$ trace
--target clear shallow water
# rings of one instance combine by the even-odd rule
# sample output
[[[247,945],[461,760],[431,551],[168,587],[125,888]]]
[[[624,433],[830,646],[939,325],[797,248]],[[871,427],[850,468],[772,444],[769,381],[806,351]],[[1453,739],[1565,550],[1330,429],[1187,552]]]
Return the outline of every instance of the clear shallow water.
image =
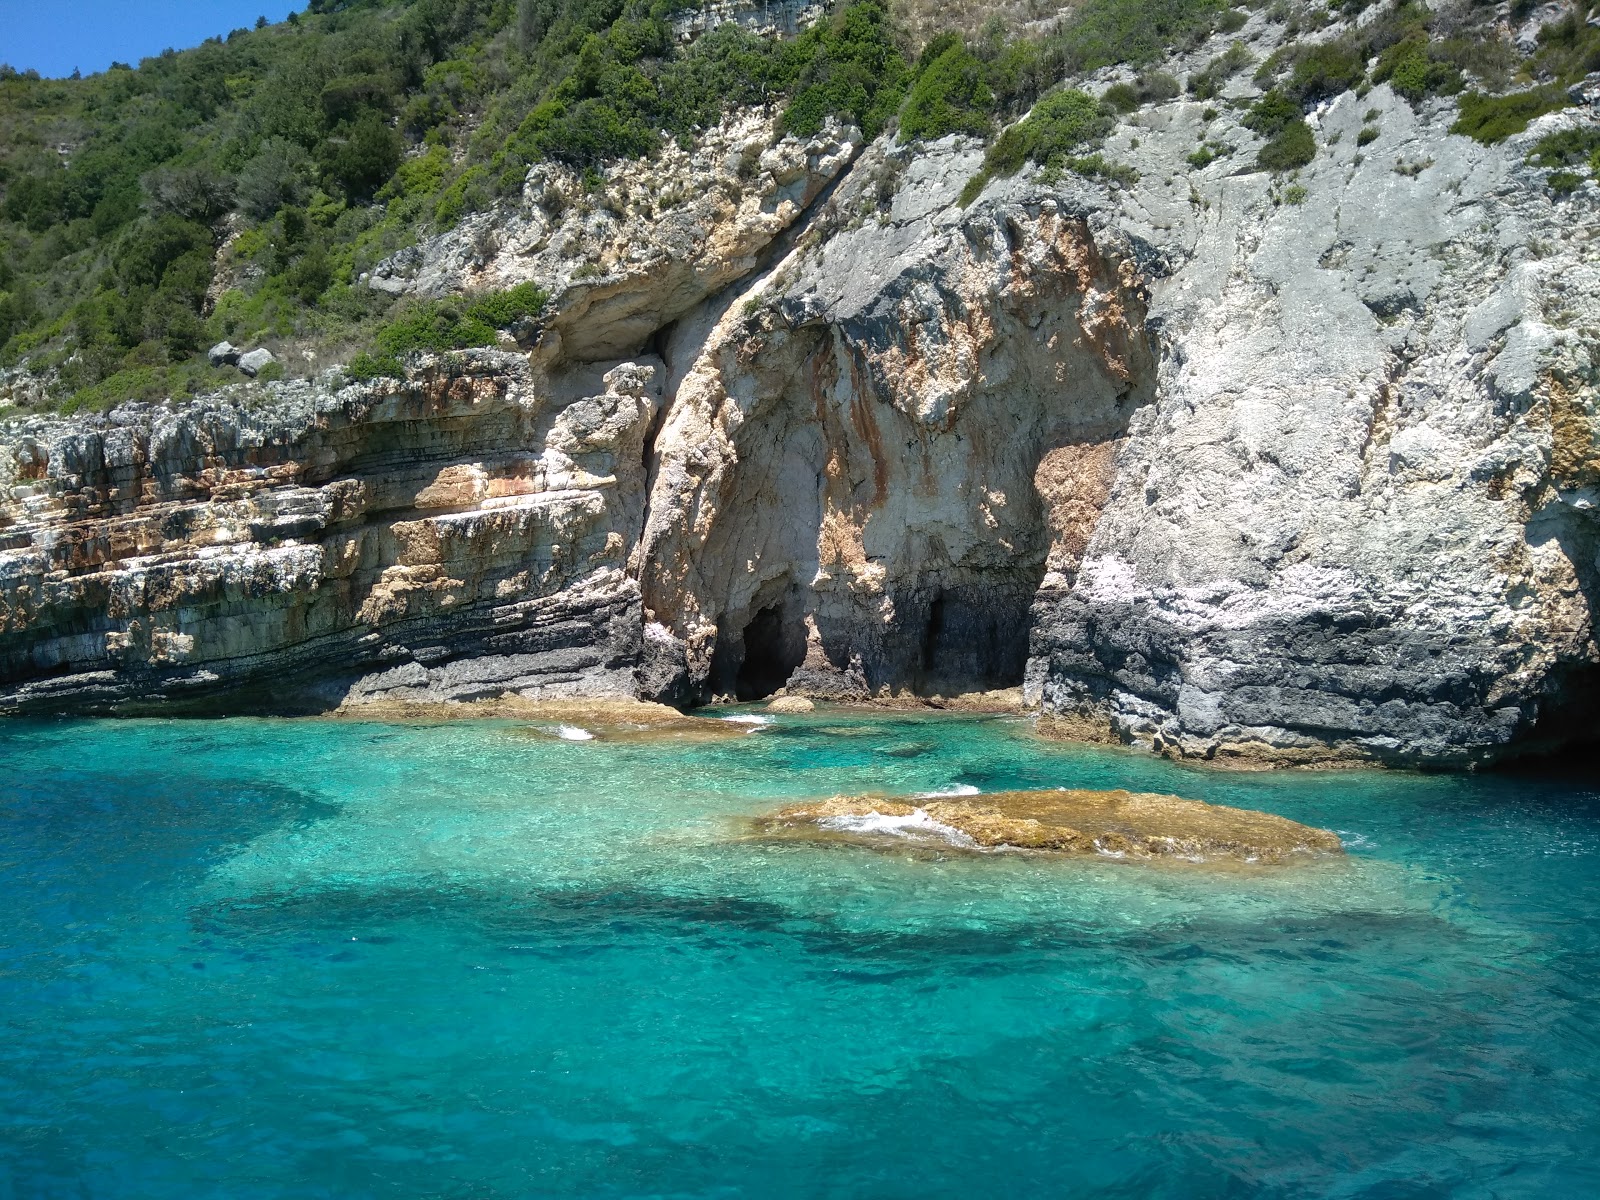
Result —
[[[0,1197],[1069,1196],[1144,1197],[1592,1197],[1600,1190],[1600,791],[1568,782],[1369,773],[1237,775],[1195,771],[1120,752],[1044,746],[1004,719],[791,717],[731,741],[695,745],[583,742],[492,724],[407,728],[309,721],[9,723],[0,737]],[[941,857],[749,840],[736,820],[795,797],[845,790],[929,791],[960,787],[1131,786],[1265,809],[1344,833],[1349,861],[1274,872],[1219,873],[1008,855]]]

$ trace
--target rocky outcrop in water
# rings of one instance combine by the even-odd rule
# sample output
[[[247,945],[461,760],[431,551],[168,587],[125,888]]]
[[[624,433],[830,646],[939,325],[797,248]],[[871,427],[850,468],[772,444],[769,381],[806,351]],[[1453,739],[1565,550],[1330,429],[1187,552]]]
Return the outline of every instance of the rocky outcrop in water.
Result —
[[[771,113],[742,114],[689,151],[610,169],[598,190],[555,168],[535,168],[519,209],[480,217],[383,265],[372,285],[430,295],[535,280],[553,305],[502,349],[417,361],[405,383],[281,382],[97,418],[27,418],[0,428],[0,710],[319,708],[366,701],[629,695],[689,705],[720,695],[857,699],[1017,686],[1048,728],[1212,761],[1476,764],[1594,736],[1600,480],[1600,251],[1594,184],[1557,196],[1525,156],[1543,131],[1600,121],[1592,106],[1550,115],[1494,148],[1449,134],[1450,102],[1411,106],[1382,86],[1314,112],[1320,152],[1292,185],[1251,166],[1255,140],[1235,114],[1181,99],[1147,106],[1111,137],[1104,153],[1139,170],[1129,187],[1025,173],[958,204],[983,148],[956,138],[914,151],[831,127],[814,139],[779,139]],[[1201,139],[1236,150],[1196,169],[1187,159]]]
[[[1276,864],[1296,859],[1344,853],[1337,835],[1268,813],[1206,803],[1163,794],[1061,789],[1045,791],[1018,791],[959,798],[894,799],[881,797],[838,797],[790,805],[755,823],[762,833],[891,845],[898,842],[971,849],[1019,849],[1123,859]]]

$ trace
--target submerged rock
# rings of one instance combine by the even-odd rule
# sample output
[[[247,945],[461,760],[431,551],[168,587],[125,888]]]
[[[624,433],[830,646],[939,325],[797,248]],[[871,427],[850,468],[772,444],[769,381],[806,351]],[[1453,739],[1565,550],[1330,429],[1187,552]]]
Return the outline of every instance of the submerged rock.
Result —
[[[427,724],[458,720],[514,720],[526,723],[523,729],[530,735],[574,742],[636,740],[663,738],[706,740],[746,736],[755,726],[685,714],[664,705],[626,699],[590,698],[539,700],[515,696],[464,702],[424,702],[378,701],[345,705],[333,714],[334,718],[392,723]]]
[[[771,700],[766,706],[769,712],[784,714],[798,714],[812,712],[815,708],[814,702],[808,698],[797,696],[780,696]]]
[[[757,822],[764,831],[800,831],[828,839],[894,836],[976,849],[1011,848],[1126,858],[1273,863],[1304,855],[1339,854],[1344,850],[1336,834],[1268,813],[1205,803],[1164,794],[1063,789],[1043,791],[1014,791],[968,797],[920,799],[916,802],[868,796],[843,796],[791,805]]]

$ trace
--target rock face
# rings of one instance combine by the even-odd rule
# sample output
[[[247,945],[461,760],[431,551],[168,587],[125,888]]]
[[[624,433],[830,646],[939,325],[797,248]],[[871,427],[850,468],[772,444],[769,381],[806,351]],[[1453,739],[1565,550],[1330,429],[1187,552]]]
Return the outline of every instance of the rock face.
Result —
[[[638,363],[566,378],[559,389],[537,385],[523,357],[484,350],[423,371],[403,388],[273,385],[267,405],[221,396],[174,410],[127,406],[99,420],[34,419],[12,430],[0,474],[9,495],[0,568],[0,674],[7,680],[0,704],[13,711],[130,711],[184,702],[290,710],[363,699],[473,699],[515,691],[530,696],[632,693],[641,637],[637,584],[623,571],[631,548],[619,531],[640,526],[645,432],[660,402],[658,368]]]
[[[1171,105],[1152,114],[1137,132],[1157,179],[1137,191],[1142,214],[1122,213],[1130,236],[1161,240],[1169,262],[1150,309],[1165,348],[1156,403],[1138,413],[1078,574],[1048,576],[1036,602],[1028,694],[1075,730],[1161,745],[1184,755],[1304,761],[1342,755],[1459,766],[1597,728],[1594,614],[1598,590],[1596,366],[1600,361],[1600,260],[1594,190],[1556,202],[1523,158],[1537,134],[1565,124],[1594,124],[1594,113],[1553,115],[1500,148],[1446,134],[1451,111],[1442,103],[1417,114],[1382,87],[1362,102],[1346,94],[1319,114],[1320,136],[1333,142],[1301,176],[1303,203],[1274,205],[1266,175],[1233,175],[1225,159],[1200,173],[1201,205],[1157,180],[1197,138],[1196,105]],[[1383,136],[1363,153],[1355,146],[1363,109],[1377,104]]]
[[[1140,171],[1132,187],[1026,172],[958,204],[983,148],[956,138],[914,151],[833,127],[813,139],[778,138],[771,114],[744,113],[687,151],[610,169],[595,191],[555,168],[536,168],[518,210],[480,216],[378,268],[372,285],[430,295],[535,280],[554,296],[544,323],[516,331],[522,349],[417,360],[405,385],[251,384],[191,403],[0,425],[0,710],[91,711],[136,707],[324,707],[342,702],[613,695],[690,705],[719,695],[835,699],[1017,687],[1048,728],[1217,761],[1312,762],[1350,758],[1458,767],[1595,736],[1600,528],[1600,223],[1594,184],[1559,198],[1525,157],[1540,133],[1600,121],[1593,107],[1553,114],[1495,148],[1449,134],[1449,102],[1414,109],[1383,86],[1315,112],[1319,154],[1292,184],[1250,167],[1258,141],[1227,113],[1181,99],[1144,108],[1109,139],[1105,154]],[[1201,137],[1236,150],[1198,169],[1186,161]],[[1240,36],[1278,37],[1261,13]],[[1224,47],[1218,40],[1176,67],[1196,67]],[[1372,107],[1380,139],[1356,146]]]
[[[874,840],[903,838],[976,849],[1010,848],[1120,858],[1275,864],[1298,858],[1344,853],[1337,835],[1267,813],[1204,803],[1163,794],[1061,789],[997,793],[962,799],[926,799],[916,802],[878,797],[839,797],[790,805],[756,823],[765,832],[797,831],[805,836]]]

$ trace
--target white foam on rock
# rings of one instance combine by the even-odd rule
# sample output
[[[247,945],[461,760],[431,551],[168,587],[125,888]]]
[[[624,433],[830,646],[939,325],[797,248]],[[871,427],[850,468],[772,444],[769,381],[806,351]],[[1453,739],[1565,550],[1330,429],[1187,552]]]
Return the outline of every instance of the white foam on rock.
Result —
[[[953,845],[971,847],[977,845],[973,839],[959,830],[934,820],[925,810],[918,808],[910,815],[894,815],[877,813],[840,815],[821,818],[818,822],[819,827],[839,832],[893,836],[902,838],[929,835],[939,837]]]
[[[583,741],[594,740],[596,735],[580,727],[566,724],[562,724],[557,727],[556,733],[559,738],[570,741]]]
[[[740,714],[719,717],[721,720],[732,723],[756,726],[764,726],[772,723],[773,718],[767,716]]]
[[[954,784],[944,789],[917,793],[914,797],[931,799],[978,795],[981,791],[978,787],[968,784]]]

